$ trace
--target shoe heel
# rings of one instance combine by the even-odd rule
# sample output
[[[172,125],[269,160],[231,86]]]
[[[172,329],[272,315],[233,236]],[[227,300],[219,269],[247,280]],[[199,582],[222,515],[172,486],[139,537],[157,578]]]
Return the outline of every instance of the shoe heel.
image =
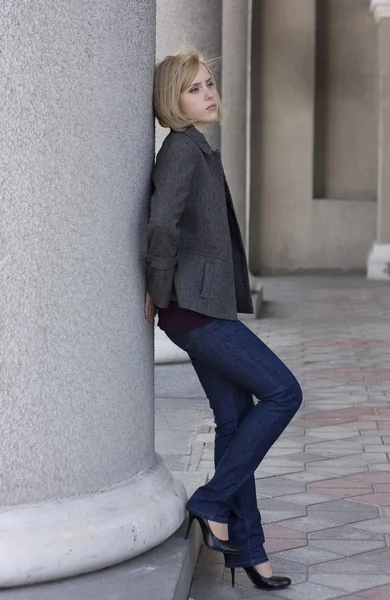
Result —
[[[231,576],[232,586],[234,589],[235,585],[235,568],[231,568]]]
[[[187,528],[184,539],[188,539],[189,534],[191,529],[192,524],[195,518],[195,516],[191,514],[189,516],[189,520]]]

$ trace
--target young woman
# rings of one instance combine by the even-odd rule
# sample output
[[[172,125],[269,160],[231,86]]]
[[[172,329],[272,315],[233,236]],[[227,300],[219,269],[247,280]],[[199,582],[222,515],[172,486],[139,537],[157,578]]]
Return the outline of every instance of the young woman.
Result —
[[[225,565],[231,568],[234,586],[234,568],[242,566],[256,587],[263,589],[275,589],[290,586],[291,580],[286,577],[274,577],[264,547],[264,535],[257,505],[254,472],[299,408],[302,398],[300,386],[290,371],[268,347],[238,319],[237,313],[253,313],[246,257],[219,151],[212,150],[204,136],[207,126],[221,120],[221,104],[210,67],[196,50],[166,57],[156,68],[154,99],[155,114],[161,125],[171,129],[158,154],[152,177],[153,186],[148,227],[148,248],[146,260],[147,289],[145,303],[145,317],[151,325],[158,310],[159,325],[176,345],[187,352],[212,408],[215,420],[215,474],[206,485],[199,488],[188,501],[189,523],[187,534],[195,518],[201,526],[205,543],[211,548],[225,553]],[[255,406],[253,396],[260,400]]]

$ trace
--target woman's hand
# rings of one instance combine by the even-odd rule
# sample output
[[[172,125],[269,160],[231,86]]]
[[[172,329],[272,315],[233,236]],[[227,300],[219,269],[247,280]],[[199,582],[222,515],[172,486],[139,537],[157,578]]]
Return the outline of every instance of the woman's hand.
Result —
[[[145,299],[145,306],[144,308],[145,318],[149,325],[152,326],[154,325],[154,319],[157,313],[157,309],[152,300],[148,292],[146,292]]]

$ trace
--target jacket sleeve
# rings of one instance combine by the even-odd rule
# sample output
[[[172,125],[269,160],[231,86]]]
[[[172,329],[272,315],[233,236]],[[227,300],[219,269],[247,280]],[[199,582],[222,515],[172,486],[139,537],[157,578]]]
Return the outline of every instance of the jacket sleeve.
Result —
[[[147,289],[155,305],[162,308],[167,307],[170,301],[177,256],[177,248],[180,236],[180,220],[190,192],[191,183],[195,169],[196,156],[186,144],[172,145],[159,154],[152,176],[153,190],[150,206],[150,215],[147,230],[147,237],[148,247],[146,259],[146,279]]]

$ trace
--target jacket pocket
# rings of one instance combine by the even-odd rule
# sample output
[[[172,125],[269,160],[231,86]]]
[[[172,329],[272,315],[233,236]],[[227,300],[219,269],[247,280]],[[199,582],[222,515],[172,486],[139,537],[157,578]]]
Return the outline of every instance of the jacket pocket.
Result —
[[[200,297],[205,299],[209,297],[212,285],[213,277],[213,264],[208,262],[204,262],[203,280],[202,287],[200,295]]]

